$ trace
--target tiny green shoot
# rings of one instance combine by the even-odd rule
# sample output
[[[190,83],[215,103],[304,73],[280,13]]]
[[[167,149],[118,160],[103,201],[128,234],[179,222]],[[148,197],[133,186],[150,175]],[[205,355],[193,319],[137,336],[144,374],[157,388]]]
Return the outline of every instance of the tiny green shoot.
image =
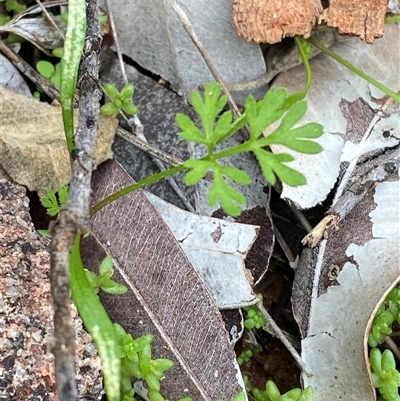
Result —
[[[110,294],[120,295],[125,294],[128,290],[126,286],[122,284],[118,283],[111,279],[111,278],[114,273],[112,255],[107,255],[100,264],[99,269],[99,275],[93,272],[85,269],[87,277],[96,294],[101,289],[106,292]]]
[[[105,92],[111,101],[106,103],[102,106],[100,110],[101,114],[106,116],[115,117],[121,110],[128,114],[133,115],[137,114],[139,110],[131,101],[132,97],[134,93],[134,84],[126,84],[120,92],[115,86],[116,85],[106,83],[104,86]]]

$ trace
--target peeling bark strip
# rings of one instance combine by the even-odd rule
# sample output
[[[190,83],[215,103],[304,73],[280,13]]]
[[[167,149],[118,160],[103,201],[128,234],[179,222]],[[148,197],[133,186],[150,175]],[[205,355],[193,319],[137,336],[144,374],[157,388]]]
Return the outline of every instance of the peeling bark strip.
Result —
[[[233,6],[233,25],[236,29],[239,35],[247,41],[253,40],[258,43],[262,42],[272,44],[279,42],[286,37],[292,37],[297,35],[301,35],[308,39],[313,28],[322,12],[322,8],[320,0],[235,0]]]
[[[388,0],[331,0],[329,8],[324,11],[322,19],[326,21],[327,25],[338,29],[340,34],[348,34],[358,36],[367,43],[372,44],[375,39],[383,36],[384,26],[384,21]]]
[[[101,39],[99,28],[97,4],[96,0],[87,0],[86,4],[87,20],[87,37],[80,72],[80,85],[81,89],[80,112],[78,127],[75,137],[75,147],[73,166],[73,174],[70,185],[69,198],[65,206],[60,213],[60,217],[53,230],[53,235],[51,253],[51,282],[54,306],[55,344],[53,351],[55,358],[56,378],[59,401],[74,401],[78,399],[75,378],[75,357],[74,334],[71,319],[71,310],[69,266],[70,254],[73,242],[77,233],[83,233],[89,229],[89,206],[91,191],[91,178],[94,162],[94,150],[99,111],[99,102],[101,95],[97,81],[99,69],[99,55]]]

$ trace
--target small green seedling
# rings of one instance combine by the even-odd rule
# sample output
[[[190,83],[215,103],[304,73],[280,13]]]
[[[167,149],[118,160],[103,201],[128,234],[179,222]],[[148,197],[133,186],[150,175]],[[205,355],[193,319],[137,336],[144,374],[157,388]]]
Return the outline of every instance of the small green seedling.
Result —
[[[247,349],[243,351],[242,352],[237,358],[237,362],[239,366],[240,366],[249,361],[254,355],[257,351],[255,350],[249,349]]]
[[[27,6],[18,2],[17,0],[0,0],[0,2],[5,2],[6,10],[9,12],[13,11],[15,15],[20,13],[26,10],[27,8]]]
[[[51,189],[47,189],[47,196],[40,197],[40,201],[47,210],[48,216],[55,216],[59,213],[62,206],[64,205],[68,198],[68,186],[62,185],[59,189],[57,196]]]
[[[395,321],[400,322],[400,287],[396,287],[391,290],[384,303],[379,309],[374,319],[372,327],[368,337],[368,342],[371,347],[375,347],[385,341],[386,336],[392,334],[392,326]]]
[[[36,68],[39,73],[44,77],[48,79],[55,85],[59,88],[61,83],[61,64],[60,62],[55,65],[55,66],[51,63],[47,61],[43,60],[41,60],[36,64]]]
[[[160,381],[164,375],[164,371],[169,369],[175,364],[171,360],[163,358],[153,360],[151,357],[151,344],[153,336],[149,334],[135,339],[129,334],[118,324],[114,322],[114,326],[118,341],[120,351],[121,363],[121,373],[122,379],[121,398],[125,399],[130,396],[134,395],[133,389],[131,383],[131,378],[142,379],[146,381],[148,388],[148,398],[152,401],[165,401],[160,392]]]
[[[115,117],[121,110],[128,114],[133,115],[137,114],[139,110],[131,101],[132,97],[134,93],[134,84],[129,84],[125,85],[123,89],[120,91],[112,84],[107,83],[103,86],[107,95],[111,101],[103,105],[100,110],[101,114],[107,116]]]
[[[51,189],[47,189],[47,195],[40,198],[40,202],[46,209],[48,215],[53,217],[58,215],[62,206],[64,205],[68,198],[68,186],[62,185],[59,189],[57,194],[53,191]],[[40,234],[46,237],[51,238],[51,234],[50,234],[49,230],[37,230]]]
[[[245,317],[244,326],[249,330],[259,329],[266,325],[267,321],[266,319],[260,310],[257,305],[252,305],[253,306],[243,308],[245,312]],[[262,303],[263,299],[262,294],[257,294],[257,296],[260,300]]]
[[[100,288],[104,291],[111,294],[120,295],[126,293],[128,290],[126,286],[118,283],[111,279],[111,278],[114,273],[112,256],[107,255],[100,264],[99,269],[99,273],[98,275],[92,271],[86,270],[87,277],[95,292],[98,293]]]
[[[400,372],[396,368],[395,360],[392,352],[387,349],[382,353],[378,348],[372,348],[370,354],[370,362],[374,386],[378,389],[384,401],[400,401],[399,391],[400,383]]]
[[[303,390],[296,388],[289,391],[284,394],[281,394],[277,386],[272,380],[268,380],[265,387],[264,391],[251,387],[247,381],[247,388],[251,388],[250,391],[254,397],[255,401],[313,401],[314,394],[312,386],[309,386]]]

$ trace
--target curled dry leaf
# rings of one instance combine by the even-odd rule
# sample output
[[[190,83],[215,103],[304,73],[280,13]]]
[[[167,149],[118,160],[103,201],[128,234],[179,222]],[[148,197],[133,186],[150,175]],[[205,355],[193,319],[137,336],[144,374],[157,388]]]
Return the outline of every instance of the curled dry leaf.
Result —
[[[92,233],[83,249],[83,256],[87,267],[96,270],[102,255],[96,256],[107,251],[113,256],[115,264],[115,280],[123,280],[129,289],[127,294],[117,297],[101,297],[112,319],[120,324],[135,337],[142,334],[153,333],[153,357],[166,357],[175,361],[175,366],[167,372],[161,386],[162,394],[169,399],[177,399],[187,395],[196,400],[213,400],[222,399],[229,400],[244,387],[233,349],[229,343],[229,337],[220,314],[203,283],[165,223],[152,205],[141,191],[136,191],[110,204],[101,210],[92,219]],[[95,172],[93,182],[93,202],[95,203],[119,189],[132,183],[130,177],[114,162],[108,162]]]
[[[399,242],[399,226],[400,214],[398,170],[400,162],[400,153],[394,149],[394,158],[380,170],[391,171],[387,176],[387,181],[379,183],[378,176],[370,185],[362,198],[328,234],[328,239],[323,241],[317,249],[307,250],[302,254],[293,289],[293,310],[302,332],[302,359],[310,366],[314,373],[314,377],[310,378],[303,376],[304,384],[313,386],[315,391],[315,401],[330,401],[341,399],[352,401],[375,401],[375,391],[372,387],[369,376],[366,343],[371,320],[376,312],[376,306],[399,279],[400,275]],[[375,166],[374,170],[379,171],[379,166]]]
[[[28,187],[29,191],[38,191],[40,196],[45,193],[46,188],[50,188],[56,191],[60,185],[69,183],[70,177],[70,164],[62,121],[61,108],[37,101],[15,93],[0,86],[0,95],[2,102],[0,125],[0,160],[6,172],[17,182]],[[100,116],[98,134],[96,140],[96,165],[112,157],[111,147],[118,122],[117,120]],[[76,109],[74,121],[77,127],[79,115]]]

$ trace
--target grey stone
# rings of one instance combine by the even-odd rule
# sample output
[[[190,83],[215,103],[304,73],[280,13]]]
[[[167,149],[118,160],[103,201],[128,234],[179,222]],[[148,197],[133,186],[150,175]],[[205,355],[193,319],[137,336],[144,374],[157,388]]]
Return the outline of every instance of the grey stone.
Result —
[[[170,82],[173,88],[180,94],[187,93],[197,86],[214,80],[199,52],[182,26],[172,7],[172,0],[140,0],[133,2],[129,2],[122,0],[110,0],[110,7],[114,18],[122,53],[130,57],[144,68]],[[224,81],[231,83],[246,81],[257,78],[266,71],[265,63],[259,46],[254,43],[249,43],[240,38],[231,25],[232,13],[232,1],[220,0],[209,1],[187,0],[182,7],[190,20],[196,33]],[[239,103],[243,103],[244,94],[236,93],[235,97]],[[259,97],[265,93],[266,87],[255,95]]]

